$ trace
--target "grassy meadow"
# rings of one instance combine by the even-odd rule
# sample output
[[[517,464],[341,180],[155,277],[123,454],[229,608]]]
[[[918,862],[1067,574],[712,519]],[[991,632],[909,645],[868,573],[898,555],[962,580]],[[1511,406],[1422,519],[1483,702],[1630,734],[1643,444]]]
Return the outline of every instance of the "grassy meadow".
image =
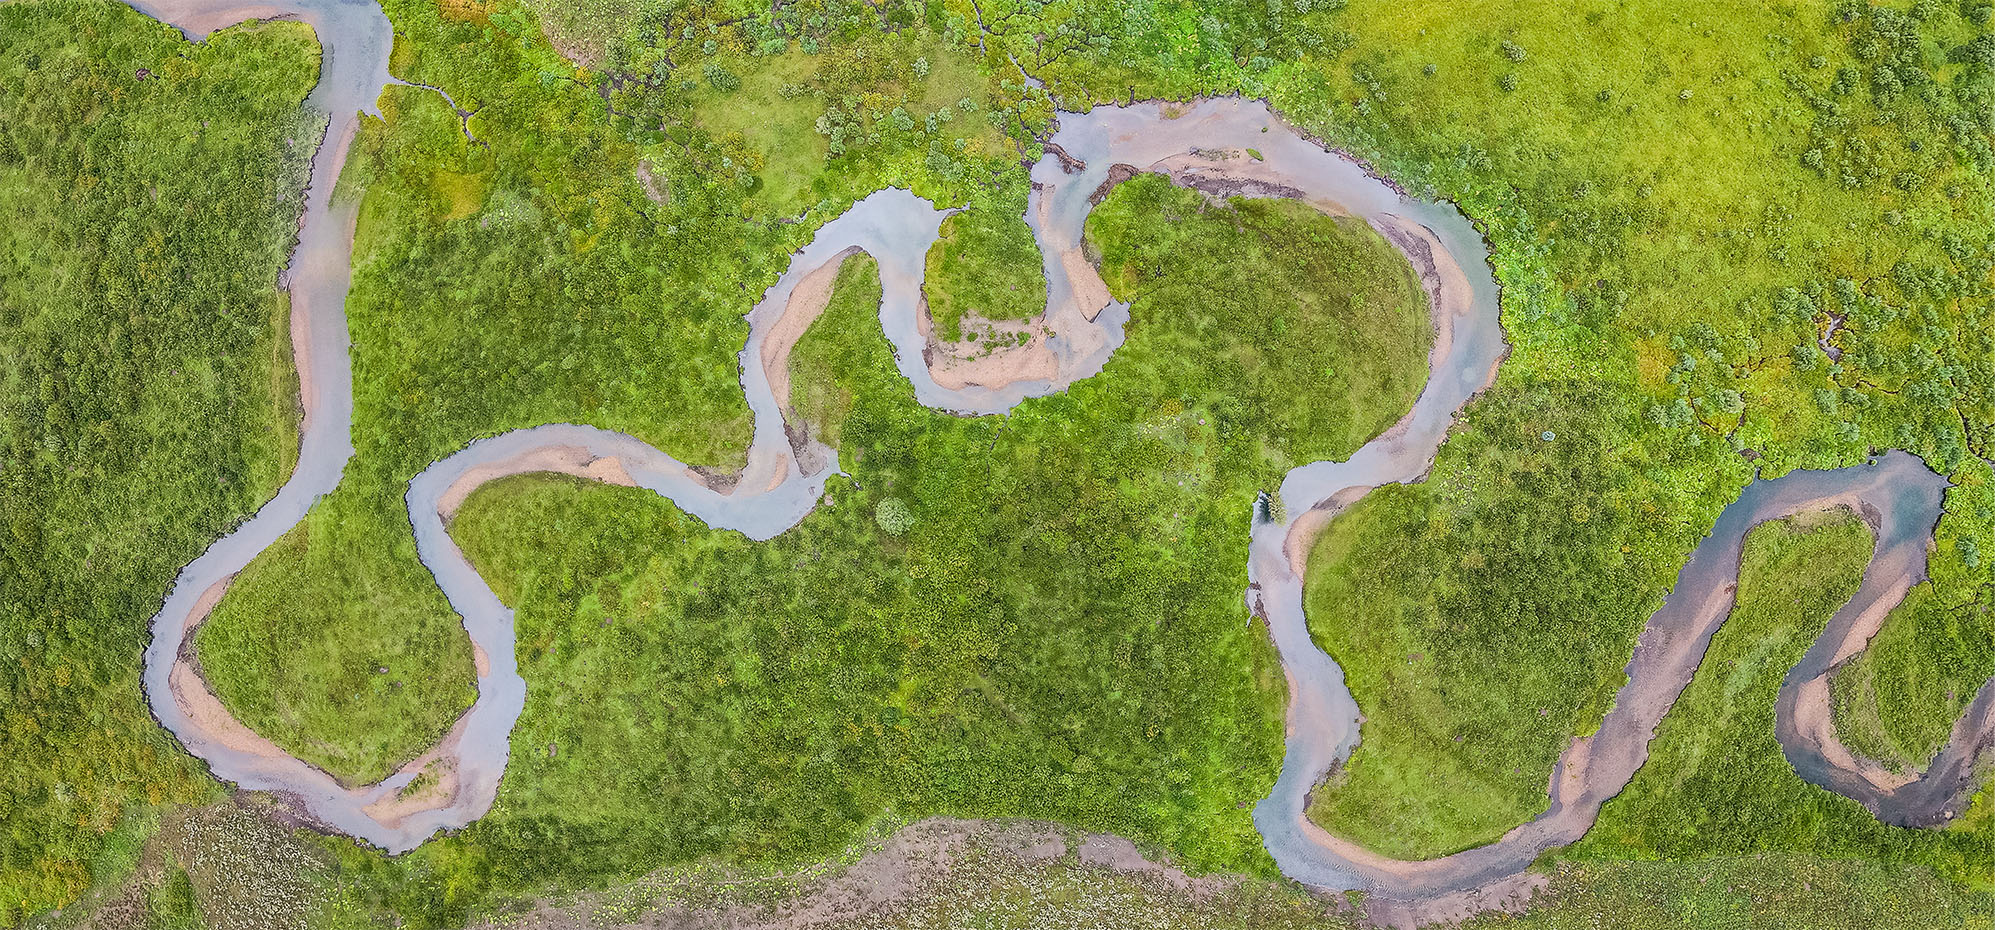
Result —
[[[875,264],[857,257],[842,267],[831,305],[795,349],[792,405],[806,417],[832,419],[846,476],[832,481],[828,503],[793,531],[761,544],[706,529],[651,493],[546,477],[510,478],[474,493],[453,528],[469,557],[517,611],[529,706],[513,735],[513,761],[493,815],[401,862],[378,862],[389,888],[433,873],[446,898],[402,913],[447,926],[482,895],[582,884],[703,857],[762,863],[803,862],[836,849],[885,809],[916,815],[1047,817],[1172,848],[1200,867],[1270,874],[1249,814],[1279,768],[1283,690],[1275,655],[1239,597],[1246,551],[1236,544],[1256,491],[1271,487],[1293,461],[1283,450],[1325,440],[1272,400],[1313,391],[1314,371],[1281,363],[1305,355],[1350,371],[1358,390],[1323,393],[1317,414],[1330,422],[1389,422],[1409,400],[1428,337],[1423,298],[1404,261],[1365,225],[1262,202],[1219,206],[1165,184],[1130,182],[1112,196],[1089,230],[1105,256],[1148,255],[1117,282],[1133,305],[1128,341],[1101,376],[1023,405],[1008,418],[956,418],[917,406],[880,330]],[[1244,225],[1296,279],[1227,291],[1215,241],[1231,241]],[[1267,295],[1291,284],[1316,299],[1285,306]]]
[[[1846,510],[1766,523],[1747,536],[1734,611],[1713,639],[1703,663],[1652,741],[1649,761],[1621,794],[1607,803],[1593,831],[1568,854],[1577,859],[1652,857],[1682,860],[1767,853],[1927,865],[1953,880],[1987,889],[1995,880],[1988,867],[1995,846],[1985,830],[1916,830],[1881,826],[1861,804],[1808,784],[1793,772],[1774,736],[1775,704],[1782,679],[1821,633],[1829,618],[1855,593],[1872,546],[1867,527]]]
[[[890,105],[814,165],[807,224],[786,221],[793,204],[770,205],[770,185],[797,174],[768,162],[756,139],[715,123],[738,118],[748,87],[705,80],[690,92],[612,93],[607,115],[603,96],[521,20],[391,3],[389,11],[413,38],[395,61],[405,78],[444,86],[473,115],[469,141],[438,96],[416,88],[392,88],[382,97],[383,120],[367,120],[341,180],[346,195],[363,197],[347,311],[354,339],[356,457],[340,486],[289,538],[252,562],[197,637],[203,664],[218,695],[244,720],[291,752],[355,783],[375,781],[437,740],[472,700],[469,643],[415,553],[401,496],[414,474],[475,438],[544,422],[573,421],[629,432],[693,464],[738,468],[750,428],[734,356],[746,334],[743,315],[816,225],[881,185],[900,182],[947,203],[993,196],[1024,179],[1016,160],[984,154],[1006,109],[983,92],[972,115],[943,124],[894,118],[936,96],[960,99],[963,67],[915,69],[904,35],[862,35],[847,55],[793,72],[812,102],[844,89]],[[955,146],[953,156],[932,169],[929,148]]]
[[[1494,388],[1471,406],[1426,484],[1374,494],[1328,532],[1311,575],[1311,618],[1320,640],[1358,679],[1368,728],[1338,794],[1318,809],[1330,830],[1375,838],[1404,855],[1431,855],[1486,842],[1545,808],[1545,777],[1567,738],[1588,732],[1605,711],[1637,631],[1716,512],[1753,473],[1854,463],[1872,447],[1906,447],[1966,485],[1979,470],[1969,449],[1988,453],[1990,357],[1987,136],[1972,123],[1995,75],[1973,55],[1986,15],[1952,5],[1869,5],[1581,4],[1573,8],[1403,6],[1355,2],[1333,14],[1337,67],[1275,64],[1260,78],[1277,106],[1410,185],[1456,199],[1492,239],[1512,352]],[[1988,565],[1943,545],[1934,562],[1960,585],[1942,610],[1965,630],[1974,622],[1955,608],[1989,585]],[[1950,682],[1901,705],[1945,716],[1944,694],[1986,666],[1988,642],[1971,636]],[[1965,536],[1987,532],[1981,504],[1949,501]]]
[[[137,810],[207,798],[216,789],[154,722],[140,697],[139,664],[152,617],[178,569],[275,492],[294,457],[298,410],[288,356],[287,308],[275,285],[292,241],[316,125],[298,107],[314,81],[319,50],[308,29],[287,23],[242,26],[197,44],[119,4],[89,0],[30,0],[0,6],[0,302],[0,709],[0,927],[69,902],[93,882],[93,863],[124,836]]]
[[[1044,288],[1020,213],[1054,111],[1152,97],[1245,93],[1414,191],[1455,201],[1489,238],[1511,352],[1494,387],[1470,404],[1426,482],[1379,489],[1331,525],[1313,554],[1306,596],[1314,635],[1344,665],[1367,719],[1360,748],[1312,812],[1327,828],[1396,855],[1430,856],[1488,841],[1542,810],[1556,753],[1605,714],[1637,632],[1717,513],[1754,474],[1856,463],[1875,448],[1907,448],[1953,480],[1928,582],[1836,682],[1838,724],[1861,752],[1916,767],[1994,667],[1995,504],[1985,457],[1995,457],[1995,13],[1981,0],[1513,4],[1325,0],[1079,1],[388,0],[397,77],[441,86],[472,114],[467,127],[430,91],[391,86],[352,151],[339,194],[361,199],[351,298],[357,453],[339,490],[240,577],[196,642],[216,692],[259,733],[351,781],[376,779],[441,735],[472,698],[468,643],[413,551],[402,496],[412,475],[479,436],[559,420],[625,431],[699,466],[738,467],[750,426],[735,367],[747,310],[818,226],[882,185],[962,208],[928,259],[937,324],[1030,315]],[[518,618],[529,699],[495,811],[467,829],[392,860],[335,839],[308,843],[338,889],[299,920],[455,927],[553,890],[603,886],[672,863],[797,865],[829,854],[883,811],[1041,817],[1129,835],[1193,868],[1271,875],[1249,815],[1278,770],[1284,686],[1272,649],[1241,605],[1248,502],[1295,463],[1345,455],[1411,404],[1429,337],[1409,271],[1369,230],[1278,203],[1222,203],[1145,180],[1123,185],[1089,223],[1108,283],[1135,307],[1128,341],[1103,374],[1002,418],[954,419],[915,406],[879,335],[869,263],[848,262],[831,309],[797,349],[796,402],[842,450],[830,505],[766,545],[711,531],[648,493],[535,476],[495,483],[467,502],[454,532]],[[109,2],[21,0],[0,9],[0,502],[0,681],[12,703],[0,736],[0,927],[118,885],[156,825],[134,808],[212,800],[213,790],[147,718],[135,682],[144,626],[174,571],[282,480],[295,427],[275,279],[295,215],[315,54],[308,30],[288,23],[226,31],[198,46]],[[1544,906],[1476,927],[1987,926],[1988,807],[1945,833],[1896,831],[1795,779],[1771,746],[1771,691],[1862,564],[1862,533],[1833,522],[1804,533],[1776,524],[1755,535],[1740,609],[1657,739],[1655,760],[1556,872]],[[1021,922],[1080,914],[1044,902],[1096,893],[1053,869],[909,917],[909,926]],[[149,924],[224,926],[212,874],[171,855],[147,860]],[[1137,908],[1163,926],[1228,926],[1153,896]],[[1280,902],[1254,912],[1276,927],[1300,912]]]

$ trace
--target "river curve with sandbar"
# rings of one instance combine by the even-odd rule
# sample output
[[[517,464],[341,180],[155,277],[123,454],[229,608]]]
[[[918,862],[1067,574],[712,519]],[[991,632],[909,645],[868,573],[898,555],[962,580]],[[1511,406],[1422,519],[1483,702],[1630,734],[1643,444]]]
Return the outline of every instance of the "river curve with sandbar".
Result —
[[[320,79],[306,105],[332,116],[326,140],[314,155],[299,240],[285,275],[292,298],[291,333],[305,411],[297,469],[275,498],[182,570],[152,625],[143,681],[155,717],[220,780],[282,797],[306,819],[397,854],[482,817],[492,806],[527,689],[515,662],[513,618],[447,535],[450,517],[477,486],[507,475],[554,471],[654,491],[711,526],[766,540],[797,524],[816,507],[838,457],[786,416],[789,348],[823,309],[837,264],[862,250],[879,262],[882,325],[920,402],[959,415],[992,415],[1099,373],[1122,339],[1130,308],[1113,300],[1081,249],[1086,214],[1114,182],[1151,171],[1217,196],[1289,197],[1366,220],[1406,255],[1421,278],[1436,328],[1428,382],[1411,411],[1344,462],[1317,462],[1291,470],[1280,487],[1283,519],[1253,507],[1246,606],[1266,622],[1289,679],[1287,754],[1277,783],[1253,816],[1282,873],[1317,889],[1365,889],[1383,901],[1440,906],[1406,912],[1421,920],[1474,910],[1521,880],[1540,853],[1576,841],[1645,761],[1649,742],[1731,608],[1744,536],[1754,525],[1794,513],[1840,507],[1863,516],[1878,540],[1859,592],[1835,617],[1780,690],[1777,735],[1796,771],[1811,782],[1862,802],[1887,823],[1926,827],[1946,822],[1974,787],[1974,765],[1995,735],[1995,682],[1983,688],[1923,775],[1897,776],[1853,754],[1836,737],[1828,702],[1828,675],[1861,650],[1923,572],[1946,482],[1909,454],[1892,452],[1867,465],[1754,481],[1722,514],[1642,633],[1614,707],[1594,734],[1575,739],[1551,775],[1549,810],[1493,843],[1429,861],[1393,861],[1329,834],[1306,818],[1309,795],[1356,747],[1362,717],[1337,664],[1311,640],[1302,607],[1306,557],[1316,533],[1374,486],[1423,481],[1460,408],[1491,383],[1507,350],[1498,320],[1498,292],[1482,237],[1453,206],[1408,198],[1358,164],[1298,134],[1256,100],[1100,107],[1087,114],[1061,113],[1046,156],[1034,166],[1027,220],[1041,249],[1049,299],[1037,338],[970,379],[938,372],[921,289],[926,255],[949,212],[900,189],[879,190],[821,227],[749,313],[750,334],[739,356],[742,385],[756,425],[744,470],[718,480],[630,436],[575,424],[548,424],[476,441],[418,474],[405,495],[420,554],[472,639],[479,695],[445,739],[379,784],[350,788],[235,721],[200,678],[191,636],[237,574],[335,487],[353,450],[351,374],[344,309],[357,204],[330,197],[359,120],[390,83],[391,23],[372,0],[297,0],[250,4],[131,0],[133,6],[195,38],[246,19],[292,17],[312,25],[324,49]]]

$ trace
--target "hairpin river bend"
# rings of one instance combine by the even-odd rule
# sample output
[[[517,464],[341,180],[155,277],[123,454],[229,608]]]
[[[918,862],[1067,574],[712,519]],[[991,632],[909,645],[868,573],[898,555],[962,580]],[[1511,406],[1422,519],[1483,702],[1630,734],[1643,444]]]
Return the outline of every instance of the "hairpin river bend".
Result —
[[[291,17],[312,25],[324,49],[320,79],[306,103],[332,117],[312,164],[303,224],[288,270],[294,350],[305,410],[297,469],[275,498],[182,570],[153,624],[143,681],[155,717],[224,782],[281,795],[322,826],[397,853],[480,818],[492,805],[527,689],[515,663],[513,617],[469,564],[446,532],[455,507],[478,485],[505,475],[552,470],[651,489],[712,526],[767,540],[811,513],[837,463],[835,450],[786,438],[778,385],[787,385],[788,347],[824,306],[830,267],[860,249],[880,263],[883,326],[921,403],[958,414],[995,414],[1098,373],[1121,341],[1129,307],[1113,302],[1079,247],[1092,195],[1135,168],[1221,195],[1289,197],[1368,220],[1411,260],[1428,294],[1436,333],[1426,388],[1399,423],[1345,460],[1296,467],[1279,489],[1288,517],[1275,521],[1241,501],[1249,555],[1246,607],[1266,621],[1290,681],[1286,759],[1273,792],[1254,812],[1267,849],[1287,876],[1320,889],[1361,888],[1393,901],[1431,901],[1517,879],[1542,852],[1576,841],[1646,760],[1649,742],[1732,607],[1744,534],[1759,523],[1804,511],[1843,506],[1865,518],[1878,540],[1860,589],[1788,676],[1779,694],[1777,734],[1789,760],[1804,779],[1862,802],[1886,823],[1932,827],[1952,817],[1972,788],[1974,762],[1995,735],[1995,684],[1983,687],[1928,770],[1914,779],[1893,775],[1851,754],[1837,739],[1829,709],[1828,674],[1867,645],[1882,619],[1921,577],[1946,482],[1909,454],[1890,452],[1869,465],[1755,481],[1725,510],[1643,632],[1614,706],[1596,733],[1573,741],[1551,776],[1549,810],[1488,845],[1425,861],[1391,860],[1329,834],[1305,818],[1309,793],[1357,744],[1360,715],[1337,663],[1310,640],[1303,612],[1303,564],[1315,533],[1372,487],[1423,480],[1459,408],[1491,382],[1506,351],[1484,240],[1453,206],[1409,199],[1359,165],[1297,134],[1258,101],[1202,100],[1169,115],[1156,102],[1060,114],[1053,142],[1063,155],[1038,162],[1027,216],[1045,260],[1050,363],[999,386],[944,387],[924,361],[920,294],[925,256],[948,212],[901,189],[880,190],[824,225],[749,313],[750,335],[740,354],[742,387],[756,420],[747,466],[737,482],[717,489],[672,457],[629,436],[577,424],[548,424],[476,441],[420,473],[405,495],[421,558],[462,619],[477,656],[478,698],[440,744],[378,784],[351,790],[236,722],[204,685],[192,660],[192,634],[236,575],[334,488],[353,453],[351,375],[344,307],[357,205],[330,197],[359,120],[390,82],[391,24],[372,0],[297,0],[249,4],[133,0],[133,6],[196,37],[245,19]],[[423,768],[442,760],[443,799],[410,807],[399,795]],[[1260,159],[1237,157],[1252,144]]]

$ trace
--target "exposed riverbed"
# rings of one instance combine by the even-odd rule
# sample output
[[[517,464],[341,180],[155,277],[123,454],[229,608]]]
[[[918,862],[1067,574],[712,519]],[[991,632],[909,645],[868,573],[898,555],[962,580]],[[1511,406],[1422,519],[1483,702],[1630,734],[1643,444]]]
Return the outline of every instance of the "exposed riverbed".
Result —
[[[355,206],[329,197],[358,122],[387,84],[391,28],[378,6],[364,0],[302,0],[229,7],[175,0],[133,5],[198,37],[241,18],[292,15],[313,25],[327,51],[309,105],[332,114],[330,133],[315,157],[299,244],[287,271],[305,410],[298,469],[272,502],[184,569],[153,624],[143,681],[156,717],[222,781],[288,796],[305,817],[396,853],[484,816],[494,800],[527,688],[516,666],[513,618],[448,536],[448,520],[479,485],[515,473],[554,471],[651,489],[712,526],[764,540],[793,527],[816,507],[838,457],[785,420],[789,347],[823,308],[835,265],[860,250],[879,262],[882,324],[918,400],[932,408],[967,415],[996,414],[1099,373],[1122,339],[1130,308],[1113,301],[1080,247],[1086,216],[1107,184],[1147,170],[1218,195],[1282,196],[1367,220],[1408,256],[1429,298],[1435,330],[1428,385],[1403,420],[1345,460],[1295,468],[1279,490],[1288,517],[1251,525],[1247,606],[1266,621],[1291,682],[1286,760],[1273,792],[1254,812],[1269,851],[1286,875],[1323,889],[1366,888],[1384,900],[1472,910],[1476,894],[1500,895],[1541,852],[1576,840],[1642,764],[1651,737],[1730,609],[1744,533],[1754,524],[1805,509],[1845,505],[1869,519],[1880,540],[1860,593],[1835,619],[1780,693],[1780,740],[1803,778],[1863,801],[1889,823],[1943,823],[1970,787],[1973,764],[1995,728],[1995,688],[1985,688],[1926,777],[1906,780],[1878,773],[1840,747],[1827,716],[1827,674],[1858,650],[1922,572],[1944,482],[1911,457],[1893,452],[1876,465],[1757,481],[1723,515],[1645,631],[1614,709],[1596,734],[1575,741],[1551,777],[1551,809],[1492,844],[1423,863],[1391,861],[1329,835],[1306,820],[1307,795],[1355,748],[1361,716],[1336,663],[1309,638],[1301,593],[1313,535],[1374,486],[1423,480],[1460,407],[1492,381],[1506,350],[1498,320],[1498,293],[1482,238],[1454,207],[1409,199],[1356,164],[1295,133],[1257,101],[1225,100],[1099,108],[1088,114],[1062,114],[1047,157],[1034,166],[1027,218],[1042,252],[1049,297],[1032,363],[967,380],[930,371],[921,287],[926,256],[948,211],[902,190],[879,190],[821,228],[749,313],[750,335],[739,356],[742,386],[756,422],[746,467],[720,482],[633,437],[582,425],[549,424],[477,441],[420,473],[405,494],[420,557],[462,619],[477,656],[478,698],[440,744],[379,784],[350,789],[241,726],[208,691],[192,655],[192,634],[238,571],[302,519],[313,502],[334,488],[351,453],[351,373],[344,313]]]

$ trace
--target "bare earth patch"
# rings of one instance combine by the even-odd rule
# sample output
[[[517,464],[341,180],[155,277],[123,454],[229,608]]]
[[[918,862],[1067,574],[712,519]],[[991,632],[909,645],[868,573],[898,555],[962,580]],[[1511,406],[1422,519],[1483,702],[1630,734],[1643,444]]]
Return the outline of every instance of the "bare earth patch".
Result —
[[[788,419],[790,388],[789,355],[809,327],[827,310],[837,277],[847,258],[863,252],[855,246],[841,251],[830,260],[806,275],[794,287],[782,313],[764,336],[759,353],[765,376],[778,403],[784,407]]]
[[[919,331],[926,341],[923,357],[935,382],[945,389],[958,390],[971,385],[999,388],[1019,382],[1049,381],[1058,376],[1058,360],[1047,343],[1048,335],[1039,318],[1026,321],[989,320],[972,313],[965,313],[958,325],[967,338],[953,343],[936,338],[925,298],[916,314]]]
[[[723,928],[727,930],[849,930],[946,926],[1127,926],[1130,919],[1152,920],[1159,911],[1223,914],[1237,919],[1239,891],[1255,881],[1237,876],[1192,877],[1174,866],[1147,857],[1128,839],[1034,821],[991,821],[933,818],[919,821],[852,851],[858,855],[831,869],[815,866],[788,873],[753,875],[710,869],[667,870],[622,887],[558,902],[543,902],[523,914],[510,914],[476,926],[486,930],[600,930],[607,928]],[[1280,899],[1280,913],[1270,926],[1294,927],[1319,925],[1332,913],[1346,909],[1341,900],[1315,898],[1292,892]],[[999,887],[1023,888],[1043,909],[1037,923],[990,922],[994,913],[1015,920],[1021,917],[996,899]]]

